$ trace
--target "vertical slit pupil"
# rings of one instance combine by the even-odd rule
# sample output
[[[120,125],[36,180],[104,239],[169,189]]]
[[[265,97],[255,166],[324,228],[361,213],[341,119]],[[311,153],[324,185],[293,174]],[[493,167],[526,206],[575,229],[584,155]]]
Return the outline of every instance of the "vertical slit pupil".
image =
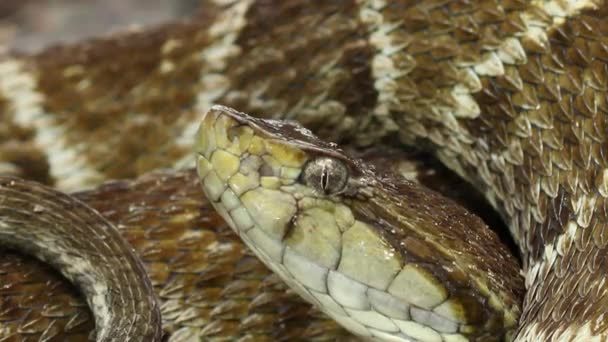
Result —
[[[329,183],[329,175],[328,168],[325,166],[323,166],[321,180],[321,184],[322,188],[327,195]]]

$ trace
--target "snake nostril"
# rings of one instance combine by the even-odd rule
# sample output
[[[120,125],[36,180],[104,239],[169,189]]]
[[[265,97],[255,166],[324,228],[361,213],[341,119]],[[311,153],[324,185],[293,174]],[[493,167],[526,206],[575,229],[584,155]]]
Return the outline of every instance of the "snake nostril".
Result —
[[[275,176],[275,174],[272,168],[272,167],[267,164],[263,164],[260,169],[259,172],[260,176],[263,177],[270,177]]]
[[[239,137],[239,129],[237,129],[241,126],[236,126],[228,128],[227,133],[228,140],[234,143],[238,141]]]

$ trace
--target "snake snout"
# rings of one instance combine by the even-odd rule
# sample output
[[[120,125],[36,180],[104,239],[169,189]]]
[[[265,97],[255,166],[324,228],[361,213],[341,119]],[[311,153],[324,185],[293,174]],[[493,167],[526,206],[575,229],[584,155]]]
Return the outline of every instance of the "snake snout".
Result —
[[[260,241],[267,255],[277,258],[278,245],[286,234],[289,224],[297,211],[297,204],[293,194],[281,190],[281,188],[292,186],[296,183],[307,156],[300,151],[265,136],[266,132],[257,126],[253,119],[224,107],[215,106],[203,118],[198,135],[196,147],[198,155],[197,169],[205,191],[218,211],[234,230],[245,239]]]

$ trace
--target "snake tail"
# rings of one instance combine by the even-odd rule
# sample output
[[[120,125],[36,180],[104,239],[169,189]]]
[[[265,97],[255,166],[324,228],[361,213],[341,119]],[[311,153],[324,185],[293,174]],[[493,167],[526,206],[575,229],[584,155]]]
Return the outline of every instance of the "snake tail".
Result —
[[[14,177],[0,177],[0,244],[27,252],[57,268],[69,280],[78,286],[86,298],[95,318],[97,341],[101,342],[118,341],[138,341],[153,342],[160,341],[162,337],[161,320],[159,308],[151,283],[146,274],[143,265],[136,256],[134,250],[121,236],[116,228],[93,209],[76,199],[34,182],[22,180]]]

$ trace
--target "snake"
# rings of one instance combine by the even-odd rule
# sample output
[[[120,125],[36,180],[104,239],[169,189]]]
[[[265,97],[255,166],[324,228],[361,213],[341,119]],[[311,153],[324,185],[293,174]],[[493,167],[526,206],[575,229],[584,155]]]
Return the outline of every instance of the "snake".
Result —
[[[51,48],[35,55],[9,55],[0,62],[1,168],[7,175],[0,183],[2,244],[24,250],[55,266],[80,288],[94,314],[97,340],[160,340],[168,312],[177,308],[155,302],[153,289],[164,286],[145,278],[143,269],[157,277],[168,270],[138,260],[111,221],[82,200],[62,192],[94,187],[108,179],[132,178],[161,167],[179,168],[195,165],[208,201],[251,250],[291,288],[353,334],[363,339],[394,341],[459,341],[463,340],[570,341],[604,340],[608,334],[604,323],[607,177],[604,154],[607,78],[606,4],[602,1],[284,1],[204,1],[198,17],[152,29]],[[507,223],[523,260],[521,279],[514,262],[480,220],[449,200],[346,154],[331,142],[354,146],[412,146],[428,152],[483,193]],[[193,305],[186,318],[200,317],[205,335],[222,329]],[[200,304],[212,296],[199,281]],[[204,338],[182,332],[169,339]],[[517,295],[523,283],[526,289],[522,303]],[[303,317],[294,323],[301,328],[310,322]]]

